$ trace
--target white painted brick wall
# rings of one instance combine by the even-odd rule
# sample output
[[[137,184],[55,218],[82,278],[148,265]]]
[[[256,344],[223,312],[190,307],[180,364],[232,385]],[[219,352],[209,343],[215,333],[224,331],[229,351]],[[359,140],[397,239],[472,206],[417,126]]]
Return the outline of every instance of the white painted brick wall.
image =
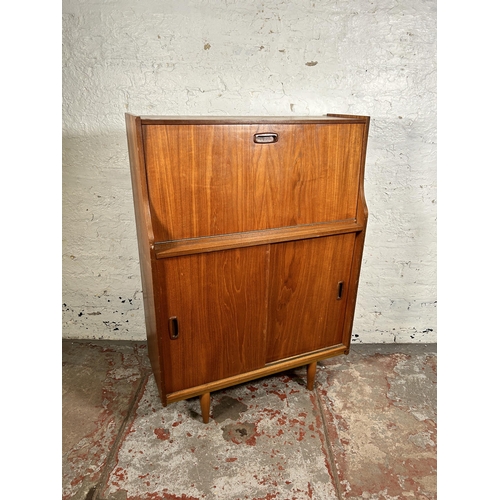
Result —
[[[355,342],[436,342],[436,2],[423,0],[298,0],[286,1],[186,0],[63,0],[63,337],[143,340],[145,335],[139,265],[123,113],[179,115],[322,115],[329,112],[364,114],[372,116],[366,168],[366,192],[370,215],[353,333]]]

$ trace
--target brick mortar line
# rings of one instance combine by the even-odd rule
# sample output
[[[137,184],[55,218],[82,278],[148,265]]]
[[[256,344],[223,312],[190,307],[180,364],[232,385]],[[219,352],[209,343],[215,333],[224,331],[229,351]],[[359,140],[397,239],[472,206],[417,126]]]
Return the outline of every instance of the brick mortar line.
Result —
[[[333,452],[333,448],[330,440],[328,432],[328,428],[325,415],[323,409],[322,401],[321,396],[319,392],[317,387],[314,391],[318,402],[319,413],[322,421],[324,436],[325,434],[325,442],[327,454],[327,458],[330,464],[330,467],[332,471],[334,482],[334,484],[337,494],[339,500],[343,500],[343,496],[341,490],[340,480],[338,474]]]
[[[145,391],[147,381],[149,380],[150,374],[146,374],[141,377],[141,382],[133,398],[128,411],[117,433],[117,436],[105,460],[105,465],[99,479],[94,487],[94,490],[91,495],[87,495],[86,500],[105,500],[101,495],[102,491],[106,484],[109,478],[111,473],[117,462],[119,449],[123,441],[126,429],[130,426],[133,421],[133,418],[136,412],[141,398]]]

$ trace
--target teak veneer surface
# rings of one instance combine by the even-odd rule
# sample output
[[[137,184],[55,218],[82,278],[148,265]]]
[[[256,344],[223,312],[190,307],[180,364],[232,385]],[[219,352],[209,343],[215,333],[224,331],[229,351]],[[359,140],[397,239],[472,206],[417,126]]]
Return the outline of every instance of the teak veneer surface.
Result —
[[[163,404],[200,394],[204,422],[209,416],[209,392],[296,366],[308,365],[307,387],[312,388],[317,361],[349,350],[368,213],[363,188],[369,117],[332,114],[322,117],[159,117],[126,115],[126,120],[144,298],[149,355]],[[262,134],[275,134],[270,142],[262,143]]]
[[[189,238],[165,242],[158,242],[154,244],[154,250],[157,258],[165,258],[175,256],[230,249],[265,244],[299,240],[337,234],[342,234],[361,231],[364,227],[353,219],[345,221],[335,221],[263,230],[196,238]]]
[[[307,124],[312,124],[317,123],[321,124],[338,122],[343,124],[350,123],[359,123],[366,124],[368,118],[364,116],[329,114],[322,116],[291,116],[285,117],[263,116],[226,116],[222,117],[208,116],[199,116],[181,115],[177,116],[149,115],[142,115],[138,117],[143,125],[154,125],[207,124],[231,125],[250,124],[298,124],[302,123]]]
[[[298,354],[311,352],[342,343],[344,313],[346,306],[345,294],[347,290],[342,290],[342,297],[338,298],[339,282],[348,283],[349,279],[355,234],[335,236],[289,242],[271,247],[267,334],[267,353],[266,362],[289,358]]]
[[[359,180],[359,158],[362,146],[363,124],[352,124],[337,126],[300,123],[296,125],[285,124],[261,125],[151,125],[143,126],[145,155],[153,230],[156,242],[243,232],[355,218]],[[253,139],[255,134],[269,132],[279,134],[276,144],[256,144]]]
[[[265,362],[266,301],[262,299],[266,296],[268,259],[266,248],[257,246],[247,248],[185,256],[159,261],[157,270],[160,283],[159,301],[164,305],[158,315],[158,326],[168,332],[168,317],[177,316],[179,331],[178,339],[164,343],[162,354],[168,362],[165,367],[167,392],[173,392],[260,368]]]

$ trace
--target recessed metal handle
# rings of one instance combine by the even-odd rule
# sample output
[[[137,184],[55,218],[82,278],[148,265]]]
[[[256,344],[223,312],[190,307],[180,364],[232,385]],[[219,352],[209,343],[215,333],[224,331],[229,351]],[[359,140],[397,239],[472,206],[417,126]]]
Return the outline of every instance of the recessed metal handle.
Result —
[[[169,334],[171,339],[173,340],[177,339],[179,334],[178,321],[176,316],[173,316],[169,318]]]
[[[278,140],[278,134],[274,133],[260,133],[254,135],[254,142],[260,144],[265,144],[276,143]]]
[[[339,281],[338,284],[338,291],[337,300],[340,300],[342,297],[344,285],[344,283],[343,281]]]

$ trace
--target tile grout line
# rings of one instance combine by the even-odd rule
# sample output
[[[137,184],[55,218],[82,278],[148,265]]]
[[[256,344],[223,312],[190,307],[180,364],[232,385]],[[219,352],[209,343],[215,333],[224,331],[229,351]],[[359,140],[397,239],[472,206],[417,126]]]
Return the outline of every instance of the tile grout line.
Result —
[[[334,457],[332,445],[329,437],[327,424],[322,405],[321,397],[319,393],[317,386],[314,391],[318,402],[318,406],[321,419],[322,420],[323,430],[325,437],[325,443],[327,450],[327,458],[330,464],[330,467],[332,471],[334,481],[334,485],[338,496],[338,500],[343,500],[343,496],[341,490],[340,481],[337,470]]]
[[[104,468],[97,483],[94,487],[94,490],[90,496],[91,489],[85,500],[102,500],[101,494],[115,464],[117,457],[119,448],[123,441],[126,429],[129,427],[133,420],[133,417],[138,407],[140,399],[144,393],[150,374],[146,374],[141,376],[141,382],[132,400],[126,415],[119,429],[115,440],[106,458]]]

